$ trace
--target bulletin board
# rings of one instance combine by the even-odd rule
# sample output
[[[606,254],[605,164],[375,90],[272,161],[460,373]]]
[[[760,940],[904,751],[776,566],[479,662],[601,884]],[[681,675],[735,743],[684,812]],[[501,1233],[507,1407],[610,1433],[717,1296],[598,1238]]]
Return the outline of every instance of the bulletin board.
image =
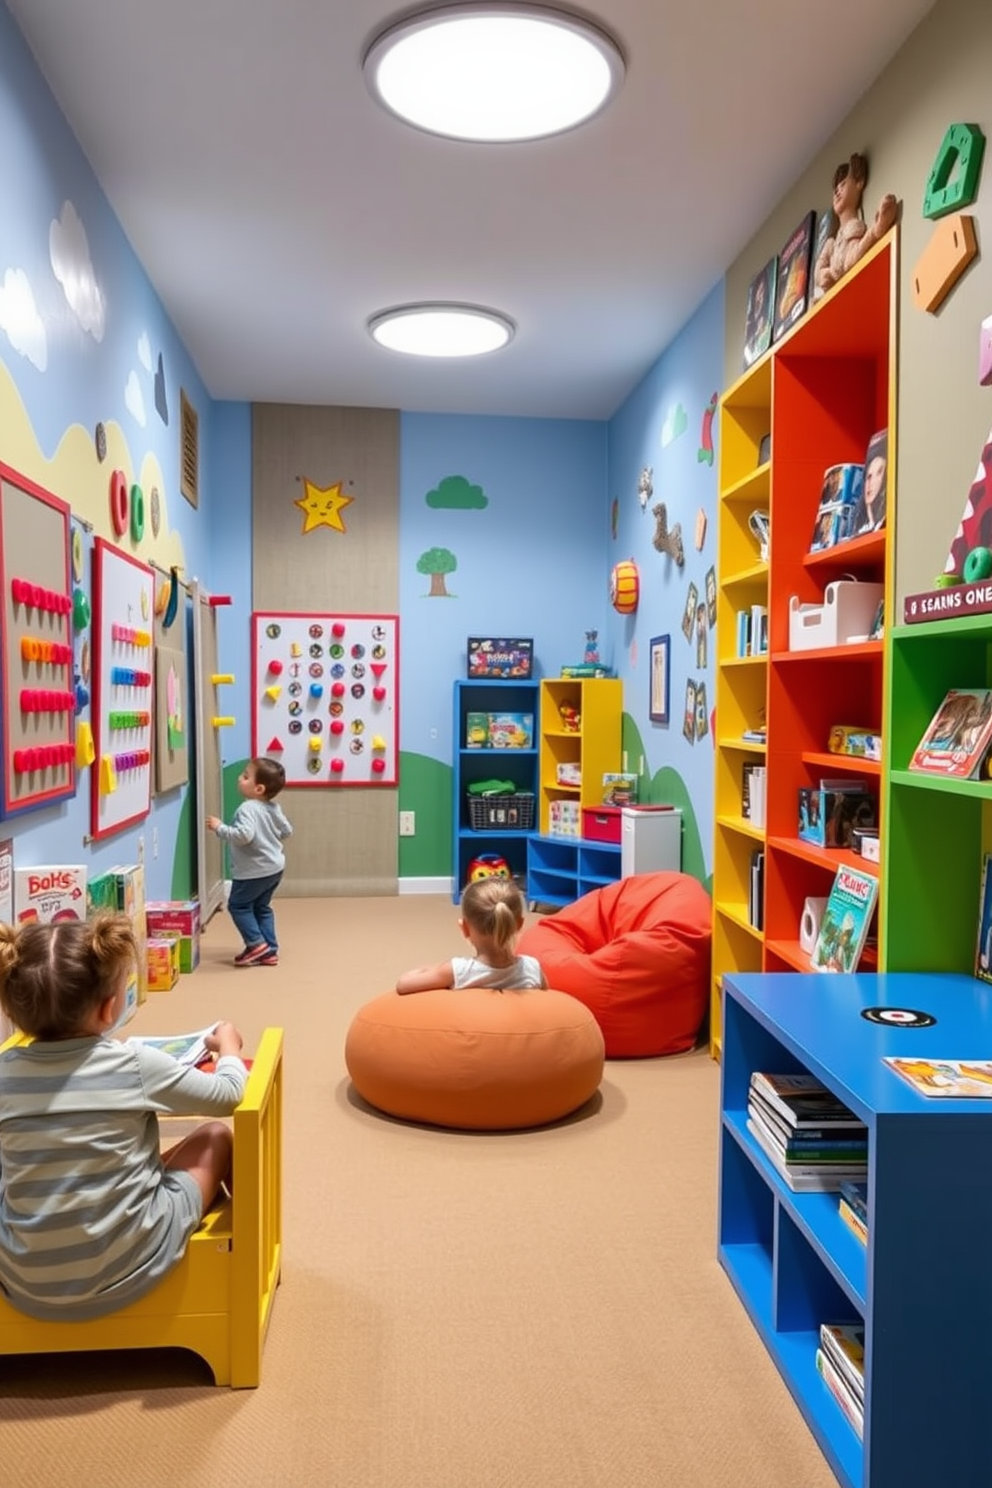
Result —
[[[91,796],[91,834],[97,840],[142,820],[150,811],[154,706],[152,627],[153,574],[150,568],[98,536],[93,545],[93,713],[96,757],[92,769]]]
[[[70,516],[68,504],[0,463],[0,651],[2,671],[2,814],[8,817],[70,797],[76,792],[75,769],[72,612],[69,567],[70,545]]]
[[[155,693],[153,762],[154,766],[153,790],[156,795],[182,786],[189,781],[189,739],[188,678],[186,648],[187,596],[186,587],[178,576],[154,569],[154,689]]]
[[[396,786],[398,777],[399,636],[397,615],[257,612],[252,616],[252,753],[274,757],[284,765],[287,783],[295,786],[354,787]]]

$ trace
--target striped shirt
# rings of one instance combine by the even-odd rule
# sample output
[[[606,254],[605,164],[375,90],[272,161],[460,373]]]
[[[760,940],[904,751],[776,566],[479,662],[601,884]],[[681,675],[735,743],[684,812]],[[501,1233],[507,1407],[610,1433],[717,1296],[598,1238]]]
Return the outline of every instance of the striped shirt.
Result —
[[[137,1042],[85,1037],[11,1047],[0,1053],[0,1285],[13,1306],[33,1317],[84,1320],[118,1310],[150,1291],[180,1258],[201,1217],[200,1189],[189,1174],[167,1170],[160,1159],[158,1114],[228,1116],[243,1096],[247,1073],[240,1058],[220,1057],[214,1075],[184,1066],[165,1053]]]

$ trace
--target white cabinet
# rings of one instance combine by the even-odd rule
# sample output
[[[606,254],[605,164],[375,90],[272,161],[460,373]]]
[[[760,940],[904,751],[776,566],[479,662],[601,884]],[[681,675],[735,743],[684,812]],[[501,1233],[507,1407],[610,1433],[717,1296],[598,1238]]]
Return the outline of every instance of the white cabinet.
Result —
[[[621,811],[621,876],[668,870],[681,872],[682,812],[677,808],[623,807]]]

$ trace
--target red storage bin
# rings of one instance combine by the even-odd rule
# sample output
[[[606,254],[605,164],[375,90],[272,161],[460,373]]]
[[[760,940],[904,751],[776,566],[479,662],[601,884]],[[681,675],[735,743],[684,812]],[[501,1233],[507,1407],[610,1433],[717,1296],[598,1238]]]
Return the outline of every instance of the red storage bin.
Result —
[[[582,838],[589,840],[621,844],[621,807],[602,806],[594,808],[582,808]]]

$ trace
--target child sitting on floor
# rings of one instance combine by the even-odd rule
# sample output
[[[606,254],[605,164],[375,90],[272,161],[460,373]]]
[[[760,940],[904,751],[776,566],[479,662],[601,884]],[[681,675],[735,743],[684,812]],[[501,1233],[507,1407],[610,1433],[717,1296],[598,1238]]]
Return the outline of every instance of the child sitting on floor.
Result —
[[[480,987],[503,990],[546,988],[547,983],[539,962],[533,957],[516,955],[514,949],[516,939],[523,925],[525,904],[521,891],[511,879],[487,878],[469,884],[462,893],[460,929],[473,948],[475,956],[454,958],[445,962],[408,971],[397,980],[396,989],[401,995],[434,989]]]
[[[38,1319],[87,1320],[116,1311],[148,1293],[183,1256],[188,1241],[231,1170],[232,1134],[221,1121],[205,1122],[166,1153],[160,1153],[157,1113],[229,1115],[241,1101],[247,1079],[235,1025],[222,1021],[205,1040],[218,1059],[213,1075],[187,1067],[157,1049],[109,1037],[122,1016],[137,949],[130,921],[123,915],[101,914],[90,920],[0,927],[0,1008],[32,1042],[14,1044],[0,1052],[0,1286],[10,1304]]]

